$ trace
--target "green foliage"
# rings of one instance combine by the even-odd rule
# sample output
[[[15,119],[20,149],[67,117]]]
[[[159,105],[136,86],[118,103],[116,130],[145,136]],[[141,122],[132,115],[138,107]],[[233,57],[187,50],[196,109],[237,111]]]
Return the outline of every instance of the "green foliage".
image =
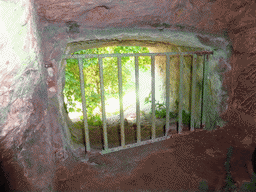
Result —
[[[191,114],[189,111],[188,113],[184,110],[182,110],[182,121],[184,125],[189,125],[190,123],[191,118]]]
[[[256,189],[255,183],[248,182],[250,183],[247,182],[245,183],[244,183],[240,189],[241,191],[246,192],[254,192]]]
[[[160,103],[156,103],[156,107],[155,114],[157,118],[165,118],[166,116],[166,109],[165,105]]]
[[[256,191],[256,174],[254,173],[253,172],[251,182],[247,182],[242,185],[240,189],[240,191],[249,192],[251,192]]]
[[[235,187],[234,182],[231,176],[230,169],[230,162],[232,154],[233,148],[231,145],[228,149],[227,155],[227,159],[224,165],[227,173],[227,176],[225,182],[226,180],[226,184],[223,190],[226,191],[230,191],[230,190],[234,191],[236,189],[236,185]]]
[[[101,100],[100,89],[100,84],[99,71],[98,58],[91,58],[87,59],[83,59],[83,70],[85,90],[85,94],[86,104],[88,116],[92,116],[93,112],[96,107],[100,107]],[[67,100],[69,108],[68,109],[69,112],[80,112],[82,109],[76,108],[75,101],[82,103],[79,72],[78,59],[66,59],[67,62],[65,74],[66,81],[63,93]],[[105,100],[113,97],[118,98],[118,72],[117,57],[108,57],[103,59],[103,68],[104,90]],[[147,53],[150,51],[145,47],[134,46],[126,47],[118,46],[112,47],[106,47],[83,50],[73,53],[76,54],[101,54],[124,53]],[[135,87],[131,82],[131,71],[134,70],[134,57],[122,57],[121,63],[122,65],[122,72],[123,94],[127,93],[131,89]],[[139,69],[142,71],[147,71],[150,67],[150,57],[139,57]]]
[[[227,173],[226,184],[224,188],[223,187],[223,191],[235,191],[236,189],[236,187],[230,173],[230,161],[232,153],[233,147],[231,147],[233,146],[229,147],[227,155],[227,159],[224,165]],[[239,190],[239,191],[248,192],[252,192],[256,190],[256,175],[254,172],[252,176],[251,182],[247,182],[243,184]]]
[[[67,113],[68,113],[67,106],[65,102],[64,103],[64,108],[66,112]]]
[[[155,114],[156,118],[166,118],[166,107],[164,103],[156,102],[155,105]],[[148,97],[146,97],[144,102],[145,104],[152,103],[151,98],[151,92]],[[176,118],[177,114],[175,114],[172,112],[170,112],[170,118]],[[150,113],[152,114],[152,110]]]
[[[155,105],[155,112],[156,118],[166,118],[166,105],[164,103],[156,102]],[[185,125],[189,125],[190,123],[191,117],[191,113],[184,110],[182,110],[182,123]],[[177,112],[172,112],[172,110],[169,114],[169,117],[172,118],[176,118],[177,121],[179,121],[178,113]],[[151,103],[150,94],[149,97],[145,98],[145,104]],[[178,110],[179,103],[176,99],[175,103],[176,103],[176,111]],[[152,115],[152,110],[151,113]]]
[[[102,121],[100,115],[96,114],[95,116],[90,116],[87,121],[88,121],[88,125],[97,126],[102,126]]]
[[[199,183],[199,188],[198,186],[199,192],[204,192],[208,191],[208,186],[207,181],[203,180]]]
[[[227,161],[226,159],[225,166],[224,164],[227,173],[226,184],[222,191],[235,191],[236,187],[234,184],[234,182],[231,177],[230,170],[230,161],[232,154],[233,147],[232,146],[228,148],[227,157]],[[207,182],[203,180],[203,181],[200,182],[199,187],[199,192],[208,191],[208,187]],[[241,189],[244,189],[241,191],[245,191],[244,190],[249,192],[250,191],[255,191],[255,185],[251,184],[245,184],[247,185],[243,185]]]

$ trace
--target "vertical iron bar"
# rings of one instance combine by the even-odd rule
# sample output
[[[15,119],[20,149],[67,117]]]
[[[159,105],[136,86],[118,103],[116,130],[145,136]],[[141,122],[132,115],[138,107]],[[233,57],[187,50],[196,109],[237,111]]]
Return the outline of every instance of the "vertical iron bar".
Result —
[[[152,79],[151,77],[152,95],[152,139],[154,140],[156,137],[155,122],[155,56],[151,56],[151,75]]]
[[[80,82],[81,93],[82,99],[83,115],[85,135],[86,147],[86,151],[89,152],[90,150],[90,146],[89,133],[88,129],[87,114],[86,104],[85,93],[84,83],[83,66],[83,58],[79,58],[78,60],[79,66]]]
[[[141,136],[140,119],[140,111],[139,94],[139,71],[138,56],[135,56],[135,78],[136,82],[135,80],[136,88],[136,116],[137,132],[137,143],[140,143],[141,141]]]
[[[180,78],[179,93],[179,114],[178,133],[180,134],[182,130],[182,119],[183,103],[183,60],[184,58],[183,57],[185,56],[181,55],[180,56]]]
[[[203,66],[204,64],[203,79],[203,88],[202,93],[203,91],[202,98],[202,105],[201,103],[202,107],[202,125],[205,125],[205,129],[206,127],[206,112],[207,104],[206,106],[207,101],[206,103],[207,97],[207,90],[208,74],[208,55],[204,55],[204,61]]]
[[[166,55],[166,60],[167,58],[166,63],[166,124],[165,135],[166,137],[169,131],[169,118],[170,102],[170,56],[168,55]]]
[[[107,151],[108,149],[108,143],[107,132],[106,121],[105,106],[104,89],[103,71],[103,64],[102,59],[101,57],[97,58],[99,59],[99,67],[100,79],[100,83],[101,99],[102,115],[103,125],[104,141],[104,150]]]
[[[192,92],[191,90],[192,95],[191,98],[192,96],[191,103],[191,121],[190,125],[191,127],[190,131],[194,131],[195,115],[195,107],[196,91],[196,74],[197,60],[197,56],[196,54],[192,56]]]
[[[203,125],[203,104],[204,90],[204,78],[205,64],[205,60],[204,62],[205,57],[203,55],[203,73],[202,86],[201,101],[201,119],[200,126],[202,129]]]
[[[116,57],[118,58],[118,81],[119,91],[119,95],[120,111],[120,119],[121,135],[121,146],[125,147],[125,142],[124,125],[124,120],[123,105],[123,101],[122,84],[122,69],[121,60],[121,56]]]

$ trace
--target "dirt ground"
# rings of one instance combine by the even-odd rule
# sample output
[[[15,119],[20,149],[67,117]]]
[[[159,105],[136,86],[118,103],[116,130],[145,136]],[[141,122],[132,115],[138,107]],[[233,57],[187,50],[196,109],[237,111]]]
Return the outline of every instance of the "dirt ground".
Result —
[[[107,131],[108,145],[110,149],[116,147],[121,146],[121,135],[120,124],[118,119],[107,120]],[[91,148],[98,150],[102,150],[104,145],[103,136],[103,131],[102,127],[98,126],[88,125],[89,129],[89,133],[90,143]],[[124,124],[125,142],[127,144],[131,144],[136,143],[137,136],[136,129],[137,128],[135,119],[131,120],[126,120],[130,118],[125,118]],[[146,114],[141,117],[141,141],[145,141],[151,139],[151,123],[152,125],[151,118],[151,114]],[[84,123],[81,121],[77,121],[71,128],[70,126],[71,133],[75,142],[79,144],[84,144],[85,142]],[[156,137],[163,137],[165,132],[164,126],[165,124],[165,119],[156,118],[155,124],[156,126]],[[177,124],[176,119],[170,119],[170,129],[174,130],[177,129]]]
[[[69,171],[63,167],[58,170],[56,176],[55,183],[57,191],[198,191],[200,181],[207,181],[208,185],[208,191],[220,191],[225,185],[226,171],[224,166],[228,149],[231,145],[233,148],[230,164],[230,173],[235,184],[238,188],[245,182],[249,182],[253,171],[251,162],[251,156],[255,148],[254,139],[256,134],[254,130],[250,128],[237,128],[230,125],[212,131],[208,131],[201,129],[197,129],[192,132],[185,128],[181,134],[173,133],[171,138],[167,140],[130,149],[103,155],[96,153],[90,156],[88,163],[80,163],[76,165]]]

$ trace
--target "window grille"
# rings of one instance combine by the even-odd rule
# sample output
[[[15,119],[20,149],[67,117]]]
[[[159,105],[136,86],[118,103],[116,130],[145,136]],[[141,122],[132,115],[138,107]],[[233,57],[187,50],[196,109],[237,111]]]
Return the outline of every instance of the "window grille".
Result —
[[[142,145],[164,140],[165,140],[171,137],[167,135],[169,130],[170,90],[170,83],[166,83],[166,123],[165,136],[156,139],[155,98],[155,56],[166,56],[166,82],[170,82],[170,57],[178,55],[180,58],[180,73],[179,96],[179,101],[183,100],[183,60],[185,55],[192,55],[192,80],[191,117],[190,130],[194,132],[194,119],[195,95],[196,80],[195,75],[196,71],[194,65],[193,65],[196,61],[199,56],[203,56],[203,85],[201,111],[201,126],[203,118],[205,109],[203,103],[207,99],[206,88],[206,78],[208,74],[209,55],[214,53],[207,51],[203,51],[201,52],[183,52],[179,53],[175,52],[153,53],[140,53],[118,54],[96,54],[74,55],[66,55],[63,59],[78,59],[79,66],[80,80],[80,84],[82,95],[83,119],[85,132],[86,150],[91,151],[87,119],[87,115],[85,93],[84,83],[83,66],[83,59],[92,58],[98,58],[99,69],[100,75],[100,87],[101,95],[102,115],[103,128],[104,142],[104,148],[101,153],[104,154],[125,149],[131,148]],[[104,90],[103,67],[103,63],[102,59],[106,57],[117,57],[118,69],[118,85],[119,91],[120,113],[121,141],[121,146],[113,148],[109,148],[108,145],[106,118],[105,103]],[[136,111],[137,139],[136,143],[132,144],[125,144],[124,121],[123,99],[122,86],[122,71],[121,58],[124,57],[135,57],[135,76],[136,98]],[[139,89],[139,68],[138,57],[141,56],[151,56],[151,92],[152,104],[151,108],[152,112],[152,122],[151,139],[146,141],[141,141],[140,112]],[[182,109],[183,111],[182,101],[179,104],[179,111],[178,115],[179,119],[178,124],[178,133],[181,133],[182,127]]]

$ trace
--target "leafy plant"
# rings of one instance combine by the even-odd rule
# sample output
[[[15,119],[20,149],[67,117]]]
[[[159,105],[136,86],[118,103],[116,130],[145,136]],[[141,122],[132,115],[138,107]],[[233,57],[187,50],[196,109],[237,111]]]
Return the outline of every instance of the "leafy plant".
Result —
[[[234,190],[236,189],[236,185],[235,187],[234,182],[231,176],[230,169],[230,162],[232,154],[233,148],[231,145],[228,149],[227,155],[227,159],[224,165],[227,173],[227,176],[225,182],[226,180],[226,184],[223,190],[225,191]]]
[[[208,186],[207,181],[203,180],[199,183],[199,188],[198,186],[199,192],[204,192],[208,191]]]
[[[233,184],[235,183],[231,176],[230,169],[230,162],[232,154],[233,148],[231,145],[228,149],[227,155],[227,159],[224,165],[227,173],[226,182],[225,187],[223,187],[222,191],[235,191],[237,187]],[[251,182],[247,182],[243,184],[239,190],[239,191],[248,192],[252,192],[256,190],[256,174],[254,173],[253,172]]]
[[[155,112],[156,118],[166,118],[166,107],[164,103],[157,102],[155,105],[156,107]],[[186,125],[189,125],[190,123],[191,117],[191,113],[189,112],[187,113],[184,109],[182,112],[182,123]],[[169,114],[169,117],[172,118],[176,118],[177,122],[179,120],[178,113],[176,112],[172,112],[172,110]],[[150,96],[146,98],[145,99],[145,104],[150,103],[151,103],[151,101]],[[176,99],[176,111],[178,108],[179,103]],[[152,110],[150,113],[152,114]]]
[[[87,121],[88,123],[88,125],[97,126],[101,126],[102,125],[102,121],[100,116],[101,115],[97,114],[94,116],[90,116]]]
[[[183,124],[188,125],[190,124],[191,117],[191,113],[189,112],[187,113],[184,109],[182,112],[182,120]]]
[[[91,58],[87,59],[83,59],[83,70],[85,90],[85,94],[87,111],[88,117],[93,116],[93,112],[96,107],[101,107],[100,82],[99,71],[98,58]],[[76,107],[75,101],[81,103],[82,101],[81,96],[80,81],[78,61],[77,59],[66,59],[67,63],[66,67],[65,76],[66,80],[64,90],[64,96],[67,100],[68,107],[67,110],[69,112],[79,112],[82,110]],[[103,73],[104,85],[105,99],[113,97],[118,98],[118,73],[117,58],[113,57],[103,58]],[[115,46],[111,47],[106,47],[83,50],[73,53],[78,55],[85,54],[91,54],[124,53],[148,53],[149,51],[146,47],[132,46],[127,47],[119,46]],[[129,90],[135,86],[131,84],[131,71],[134,70],[134,66],[132,65],[134,58],[132,57],[122,57],[122,72],[123,94],[127,93]],[[142,71],[147,71],[150,67],[150,57],[139,57],[139,69]]]
[[[256,191],[256,174],[254,173],[253,172],[251,182],[247,183],[249,182],[243,184],[240,189],[242,191],[247,192],[251,192]]]

